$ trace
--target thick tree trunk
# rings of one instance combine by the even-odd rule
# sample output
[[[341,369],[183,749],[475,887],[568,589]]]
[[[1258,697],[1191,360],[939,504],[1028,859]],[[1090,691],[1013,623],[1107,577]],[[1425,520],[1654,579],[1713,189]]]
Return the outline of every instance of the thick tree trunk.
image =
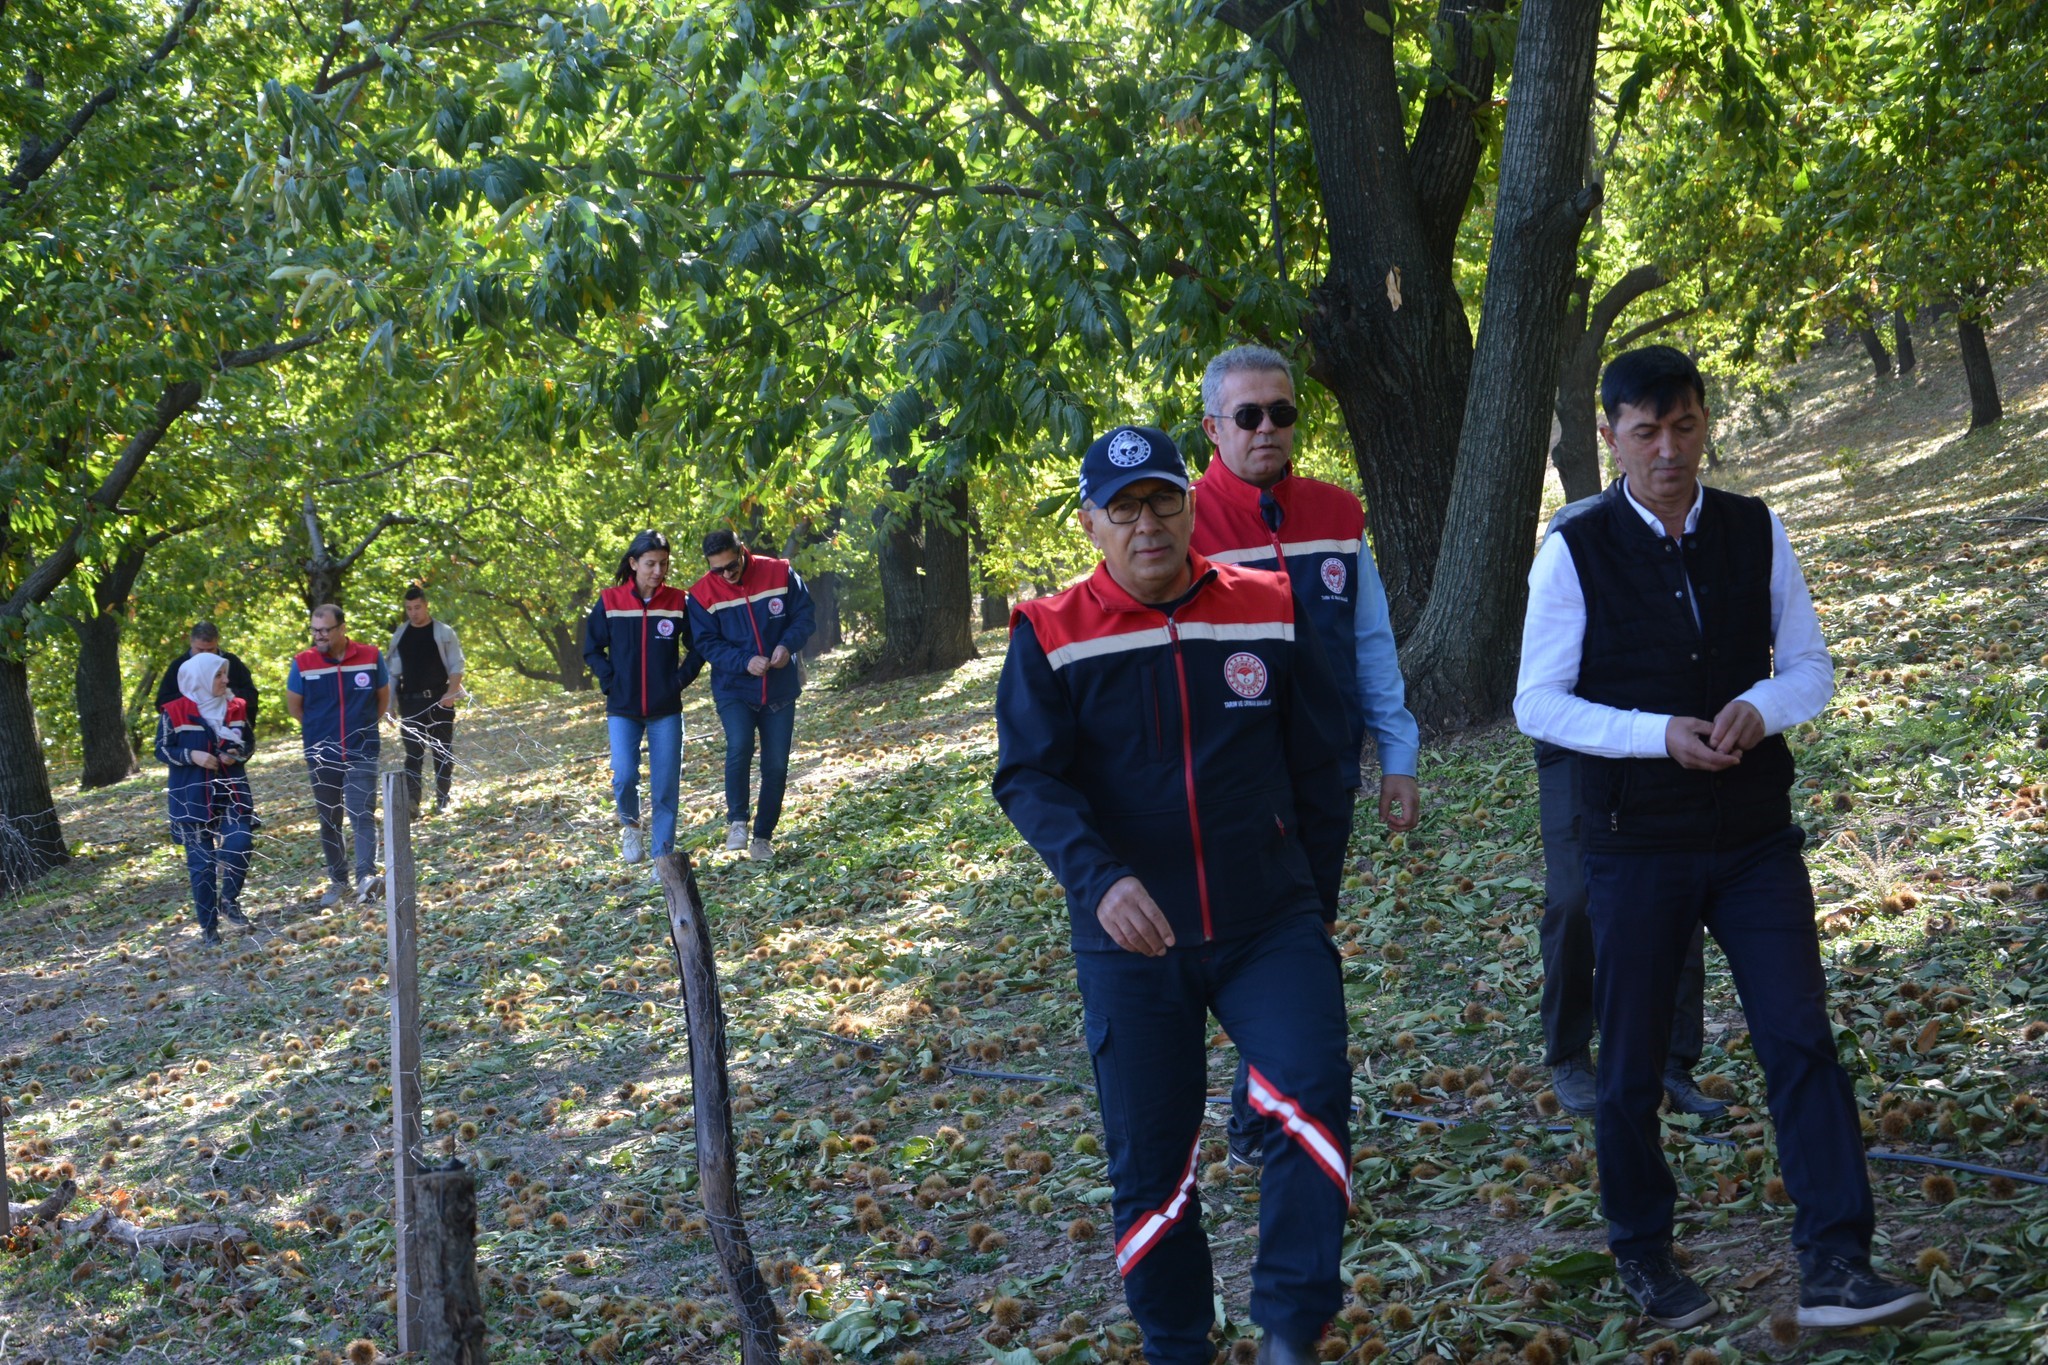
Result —
[[[1903,310],[1895,310],[1892,315],[1894,339],[1894,350],[1897,362],[1897,373],[1902,379],[1916,368],[1916,357],[1909,322]]]
[[[1443,550],[1428,608],[1402,653],[1410,706],[1426,730],[1435,733],[1491,721],[1506,712],[1514,694],[1528,566],[1535,547],[1543,468],[1560,360],[1560,333],[1573,280],[1578,236],[1600,193],[1583,175],[1583,133],[1591,106],[1601,0],[1528,0],[1523,7],[1501,152],[1499,189],[1480,333]]]
[[[1555,402],[1561,436],[1551,454],[1568,502],[1597,494],[1603,485],[1597,423],[1597,392],[1602,354],[1615,321],[1634,301],[1668,283],[1668,275],[1657,265],[1642,265],[1629,271],[1602,294],[1597,304],[1590,303],[1593,280],[1581,279],[1573,290],[1561,348],[1562,362]],[[1633,330],[1622,338],[1624,343],[1644,333]]]
[[[1451,273],[1455,244],[1483,147],[1482,119],[1491,99],[1495,68],[1490,47],[1472,41],[1471,14],[1500,11],[1500,0],[1440,0],[1437,14],[1455,57],[1452,80],[1426,101],[1411,144],[1405,133],[1405,101],[1390,40],[1366,20],[1389,21],[1385,0],[1331,0],[1315,8],[1313,31],[1280,26],[1263,31],[1302,99],[1318,169],[1330,249],[1328,269],[1314,291],[1306,328],[1314,353],[1309,372],[1333,394],[1343,415],[1365,497],[1377,564],[1387,589],[1394,631],[1405,637],[1430,595],[1456,463],[1472,359],[1472,337]],[[1224,0],[1217,17],[1248,34],[1260,34],[1281,6],[1261,0]]]
[[[1959,314],[1957,318],[1958,342],[1971,401],[1971,432],[2002,420],[2003,411],[1995,374],[1984,333],[1980,324]]]
[[[69,860],[54,804],[32,704],[27,667],[24,661],[0,655],[0,887],[16,888]]]
[[[82,757],[80,785],[87,790],[120,782],[136,771],[136,755],[129,743],[120,668],[120,645],[127,605],[143,564],[147,546],[139,542],[125,549],[94,587],[95,615],[88,620],[71,622],[79,643],[74,673],[74,698],[80,730]]]
[[[547,641],[559,681],[564,691],[575,692],[591,690],[595,683],[582,656],[580,633],[582,628],[581,623],[551,622],[549,626]]]
[[[878,680],[952,668],[974,657],[971,580],[967,530],[969,509],[966,483],[962,479],[946,487],[938,496],[952,514],[953,528],[916,506],[892,518],[886,509],[877,509],[879,581],[883,600],[883,652],[871,677]],[[916,471],[900,466],[891,470],[891,481],[899,493],[909,493],[916,479]]]
[[[986,631],[1006,627],[1009,619],[1009,605],[1005,595],[989,590],[988,563],[991,551],[979,517],[975,515],[971,523],[971,549],[974,561],[980,567],[979,577],[983,586],[979,598],[979,629]]]
[[[840,575],[835,571],[827,570],[806,581],[813,600],[814,631],[804,650],[806,659],[814,659],[842,644],[844,639]]]
[[[1893,371],[1891,358],[1874,326],[1864,325],[1856,329],[1856,336],[1861,341],[1874,368],[1874,376],[1881,380],[1891,378]]]
[[[843,643],[843,627],[840,606],[840,580],[836,571],[825,570],[812,575],[805,575],[804,581],[812,599],[814,629],[803,650],[805,659],[815,659]],[[793,528],[785,543],[784,558],[793,559],[803,549],[832,542],[843,520],[843,508],[834,506],[828,516],[822,531],[813,519],[805,518]]]

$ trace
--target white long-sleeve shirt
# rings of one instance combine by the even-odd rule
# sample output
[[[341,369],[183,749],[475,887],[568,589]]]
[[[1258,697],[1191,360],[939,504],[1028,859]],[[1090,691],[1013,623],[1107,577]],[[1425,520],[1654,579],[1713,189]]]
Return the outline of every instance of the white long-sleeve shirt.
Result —
[[[1567,540],[1556,534],[1554,520],[1529,572],[1529,596],[1514,709],[1518,727],[1532,738],[1596,757],[1666,758],[1666,731],[1670,716],[1607,706],[1575,696],[1588,613]],[[1737,698],[1755,706],[1770,736],[1818,715],[1834,694],[1833,667],[1804,578],[1780,518],[1771,512],[1772,558],[1769,592],[1774,663],[1773,675],[1754,684]],[[1665,533],[1661,521],[1623,489],[1628,504],[1661,538]],[[1683,527],[1694,531],[1704,501],[1699,490]]]

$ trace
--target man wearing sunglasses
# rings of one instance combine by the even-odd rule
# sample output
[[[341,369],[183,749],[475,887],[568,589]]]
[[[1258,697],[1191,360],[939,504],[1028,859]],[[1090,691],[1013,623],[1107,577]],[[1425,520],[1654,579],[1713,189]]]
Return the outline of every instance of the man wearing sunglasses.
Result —
[[[1293,474],[1292,450],[1298,413],[1291,371],[1285,357],[1265,347],[1243,346],[1218,354],[1207,366],[1202,380],[1203,428],[1217,454],[1193,489],[1193,548],[1213,561],[1277,570],[1287,576],[1336,673],[1342,698],[1347,792],[1362,786],[1359,757],[1366,734],[1374,737],[1381,769],[1379,815],[1391,831],[1413,830],[1421,812],[1416,779],[1419,729],[1408,710],[1383,587],[1364,535],[1364,511],[1358,498],[1338,486]],[[1280,1140],[1246,1102],[1246,1070],[1240,1064],[1229,1127],[1229,1154],[1232,1165],[1258,1165],[1269,1143]],[[1351,795],[1346,795],[1343,818],[1349,829]]]
[[[1118,1268],[1151,1365],[1209,1365],[1213,1314],[1211,1255],[1201,1229],[1197,1184],[1211,1014],[1250,1061],[1252,1102],[1282,1132],[1262,1170],[1259,1237],[1249,1305],[1265,1365],[1306,1365],[1342,1294],[1338,1271],[1348,1196],[1349,1069],[1338,958],[1321,922],[1334,913],[1349,811],[1340,751],[1348,730],[1333,673],[1285,580],[1192,554],[1185,463],[1163,431],[1122,426],[1093,443],[1082,462],[1080,524],[1103,557],[1092,576],[1060,594],[1019,604],[997,696],[999,754],[993,794],[1066,890],[1074,955],[1108,1153]]]
[[[711,663],[713,697],[726,739],[725,785],[729,851],[745,851],[751,860],[766,862],[773,857],[772,838],[780,818],[793,739],[796,701],[802,687],[801,653],[813,631],[813,607],[804,582],[787,561],[749,551],[729,529],[706,535],[703,550],[708,570],[689,591],[691,648]],[[748,836],[753,759],[758,737],[762,781],[759,804],[753,815],[751,841]]]

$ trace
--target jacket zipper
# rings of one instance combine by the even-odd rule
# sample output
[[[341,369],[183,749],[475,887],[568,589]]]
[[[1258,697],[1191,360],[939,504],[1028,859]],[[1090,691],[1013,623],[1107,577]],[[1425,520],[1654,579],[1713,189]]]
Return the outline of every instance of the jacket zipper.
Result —
[[[765,657],[767,653],[758,622],[755,617],[753,603],[747,599],[744,585],[740,586],[742,608],[746,613],[757,647],[757,654]],[[761,705],[766,706],[768,699],[768,674],[764,671],[761,678]]]
[[[343,685],[342,666],[347,656],[346,651],[342,660],[336,664],[335,673],[337,681],[337,728],[341,758],[346,761],[348,753],[346,745],[346,691]]]
[[[1174,618],[1169,615],[1165,621],[1173,651],[1181,710],[1184,776],[1204,941],[1213,941],[1214,934],[1204,852],[1199,822],[1192,742],[1192,728],[1189,693],[1179,632]]]
[[[648,652],[647,626],[652,598],[642,600],[639,657],[642,691],[642,701],[641,714],[643,718],[648,714],[647,665],[646,661]]]

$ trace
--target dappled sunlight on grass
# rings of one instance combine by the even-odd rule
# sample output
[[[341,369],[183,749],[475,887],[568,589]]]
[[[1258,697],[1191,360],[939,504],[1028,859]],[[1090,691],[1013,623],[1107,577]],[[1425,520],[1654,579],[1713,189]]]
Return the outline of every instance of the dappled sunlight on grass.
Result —
[[[839,1357],[974,1362],[1003,1349],[1072,1365],[1129,1360],[1134,1342],[1111,1257],[1106,1177],[1060,892],[989,796],[1002,632],[983,633],[980,658],[950,673],[837,692],[825,667],[801,705],[790,799],[770,864],[725,854],[719,728],[700,688],[689,699],[679,842],[696,856],[725,988],[740,1161],[754,1243],[807,1365]],[[1878,394],[1845,355],[1799,367],[1789,429],[1729,448],[1724,483],[1766,495],[1785,512],[1837,656],[1840,692],[1824,717],[1792,734],[1840,1044],[1875,1146],[2034,1170],[2048,1137],[2048,524],[2010,519],[2041,499],[2048,433],[2040,432],[2048,311],[2035,302],[1993,336],[2015,420],[1960,439],[1951,345],[1921,341],[1926,386]],[[9,1356],[333,1361],[358,1336],[392,1349],[389,1113],[382,906],[317,909],[318,853],[297,750],[275,743],[254,764],[264,831],[245,904],[259,925],[211,956],[195,949],[181,863],[164,845],[160,778],[62,798],[80,859],[15,901],[0,949],[0,1090],[18,1199],[77,1175],[81,1210],[118,1206],[146,1226],[219,1217],[248,1233],[233,1266],[42,1239],[0,1262]],[[472,713],[459,724],[456,809],[418,825],[427,1151],[479,1169],[481,1269],[495,1362],[696,1361],[730,1357],[736,1341],[695,1187],[691,1082],[665,919],[647,869],[619,863],[599,701],[581,695]],[[1559,1121],[1540,1063],[1537,802],[1526,740],[1499,726],[1426,753],[1423,828],[1391,837],[1360,812],[1339,923],[1358,1103],[1345,1303],[1327,1350],[1351,1359],[1509,1360],[1538,1335],[1555,1358],[1620,1359],[1650,1343],[1605,1274],[1589,1128]],[[1768,1315],[1790,1303],[1789,1221],[1755,1059],[1725,969],[1711,952],[1704,1080],[1738,1106],[1718,1134],[1671,1122],[1684,1241],[1729,1314],[1683,1340],[1723,1359],[2024,1359],[2048,1310],[2048,1199],[2031,1187],[1876,1164],[1884,1261],[1932,1288],[1944,1312],[1923,1332],[1772,1345]],[[1204,1131],[1199,1186],[1233,1340],[1240,1338],[1259,1209],[1255,1179],[1224,1166],[1220,1124]],[[1210,1054],[1212,1091],[1227,1089],[1235,1057],[1221,1044]]]

